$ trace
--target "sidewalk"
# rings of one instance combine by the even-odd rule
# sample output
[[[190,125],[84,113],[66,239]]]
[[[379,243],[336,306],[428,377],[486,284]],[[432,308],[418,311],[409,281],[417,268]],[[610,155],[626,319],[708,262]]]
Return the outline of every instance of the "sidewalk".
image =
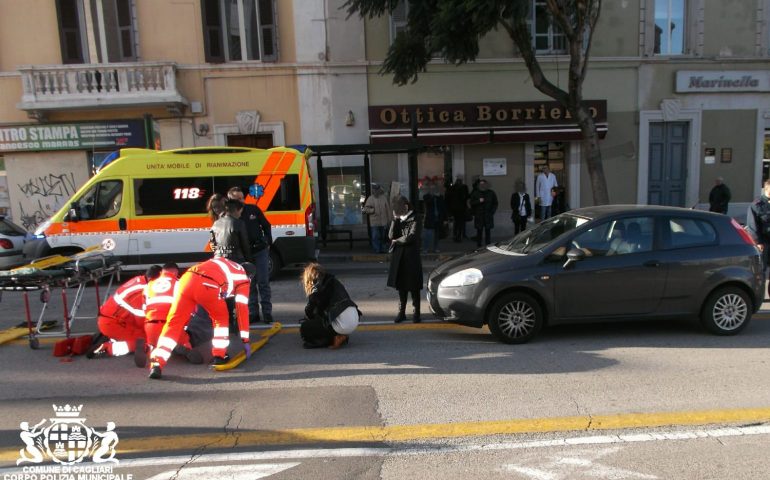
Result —
[[[370,244],[362,240],[353,242],[352,250],[348,241],[330,242],[324,247],[319,238],[318,243],[320,250],[318,261],[322,263],[336,263],[357,262],[368,263],[387,262],[390,254],[383,254],[373,253]],[[455,243],[450,236],[439,241],[439,252],[422,253],[421,257],[424,262],[428,263],[444,261],[472,251],[476,249],[476,241],[469,239],[464,239],[459,243]],[[493,242],[503,240],[493,237]]]

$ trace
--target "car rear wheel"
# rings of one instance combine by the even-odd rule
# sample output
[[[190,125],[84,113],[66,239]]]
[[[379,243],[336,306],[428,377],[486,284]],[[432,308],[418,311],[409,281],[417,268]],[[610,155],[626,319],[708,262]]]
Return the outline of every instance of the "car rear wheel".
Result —
[[[719,335],[735,335],[746,327],[751,317],[751,305],[747,294],[742,290],[736,287],[726,287],[718,290],[711,294],[705,302],[701,316],[701,320],[704,326],[713,333]]]
[[[497,339],[507,344],[518,344],[525,343],[532,339],[542,328],[544,321],[542,310],[538,302],[531,296],[524,293],[515,292],[504,295],[494,303],[490,311],[487,321],[490,330]]]

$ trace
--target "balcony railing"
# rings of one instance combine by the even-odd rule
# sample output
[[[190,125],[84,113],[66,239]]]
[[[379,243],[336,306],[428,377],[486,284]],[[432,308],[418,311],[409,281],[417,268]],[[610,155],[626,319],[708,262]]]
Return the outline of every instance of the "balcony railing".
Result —
[[[170,108],[180,108],[188,103],[176,88],[176,66],[172,63],[148,62],[142,63],[82,64],[76,65],[24,66],[17,69],[22,73],[23,90],[22,102],[17,106],[22,110],[36,111],[133,106],[166,106]]]

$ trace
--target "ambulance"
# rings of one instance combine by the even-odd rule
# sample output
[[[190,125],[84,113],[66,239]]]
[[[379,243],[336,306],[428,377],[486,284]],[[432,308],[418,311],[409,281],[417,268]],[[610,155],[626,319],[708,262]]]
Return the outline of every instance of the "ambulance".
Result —
[[[130,269],[143,269],[150,265],[175,261],[181,266],[187,266],[210,258],[212,254],[208,244],[212,222],[206,211],[207,200],[215,193],[226,194],[231,187],[238,186],[244,191],[246,203],[256,204],[265,214],[272,227],[273,244],[270,251],[271,277],[275,276],[282,266],[307,262],[317,257],[315,220],[311,178],[305,154],[292,148],[280,147],[265,150],[235,147],[201,147],[164,151],[130,148],[120,150],[117,158],[101,168],[61,209],[36,230],[37,241],[25,249],[27,256],[34,258],[52,254],[71,255],[97,244],[110,251]]]

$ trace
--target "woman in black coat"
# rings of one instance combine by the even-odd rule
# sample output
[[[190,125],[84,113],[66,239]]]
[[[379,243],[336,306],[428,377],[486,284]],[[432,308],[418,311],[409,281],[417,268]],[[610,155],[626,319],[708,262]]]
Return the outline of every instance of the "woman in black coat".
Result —
[[[391,255],[387,286],[397,288],[399,295],[399,310],[395,322],[400,323],[406,319],[405,313],[407,297],[411,291],[413,310],[413,323],[420,323],[420,293],[423,283],[423,277],[420,253],[421,237],[421,223],[415,214],[406,198],[401,196],[394,203],[394,219],[390,226],[389,237],[391,244]]]
[[[334,349],[338,348],[348,343],[349,335],[357,328],[361,314],[355,302],[353,302],[343,284],[333,275],[327,272],[317,263],[310,263],[305,267],[301,279],[302,285],[307,297],[307,303],[305,307],[305,317],[300,326],[300,332],[304,348],[313,348],[328,347]]]

